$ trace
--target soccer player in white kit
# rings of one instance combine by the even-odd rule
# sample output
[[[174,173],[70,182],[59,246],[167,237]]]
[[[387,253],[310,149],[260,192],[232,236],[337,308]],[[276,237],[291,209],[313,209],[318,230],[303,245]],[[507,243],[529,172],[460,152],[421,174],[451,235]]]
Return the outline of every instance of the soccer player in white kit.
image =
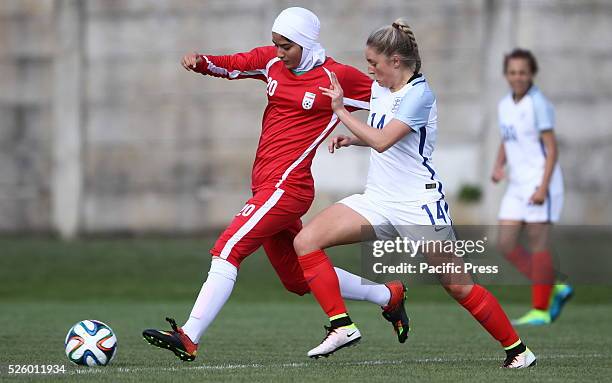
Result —
[[[366,189],[364,193],[350,196],[331,206],[319,214],[299,232],[294,241],[296,252],[300,257],[318,255],[325,258],[324,248],[363,241],[362,228],[371,228],[377,238],[387,238],[391,235],[413,238],[418,228],[425,228],[437,239],[455,240],[442,182],[438,176],[432,161],[437,131],[437,112],[436,99],[425,78],[420,72],[421,62],[414,34],[404,19],[398,19],[391,25],[380,28],[369,36],[365,51],[369,73],[376,79],[373,83],[367,124],[350,115],[343,105],[343,91],[335,76],[331,72],[331,87],[322,91],[332,99],[332,109],[354,136],[338,136],[331,139],[330,150],[353,145],[372,147]],[[523,344],[497,300],[487,289],[474,283],[469,274],[455,275],[440,274],[439,278],[446,291],[466,309],[502,346],[507,353],[503,368],[522,368],[536,365],[536,359],[533,353]],[[353,342],[352,337],[361,335],[352,321],[350,326],[328,328],[327,335],[321,344],[308,352],[311,357],[327,356]],[[435,261],[434,256],[443,255],[424,251],[424,255],[430,264]],[[315,296],[323,308],[325,303]],[[316,283],[319,279],[314,277],[310,283]],[[325,280],[329,283],[331,276],[326,276]]]
[[[505,256],[532,282],[532,308],[527,314],[512,322],[517,325],[540,325],[549,324],[559,316],[562,307],[573,294],[571,286],[564,284],[554,284],[554,268],[548,242],[551,224],[559,220],[563,203],[563,182],[554,130],[555,123],[553,106],[533,83],[538,68],[536,59],[529,50],[516,49],[504,58],[504,74],[512,91],[500,101],[498,108],[499,126],[502,138],[491,179],[498,184],[505,176],[504,166],[508,171],[508,186],[499,210],[499,245]],[[527,233],[529,241],[529,253],[519,245],[519,237],[523,227]]]

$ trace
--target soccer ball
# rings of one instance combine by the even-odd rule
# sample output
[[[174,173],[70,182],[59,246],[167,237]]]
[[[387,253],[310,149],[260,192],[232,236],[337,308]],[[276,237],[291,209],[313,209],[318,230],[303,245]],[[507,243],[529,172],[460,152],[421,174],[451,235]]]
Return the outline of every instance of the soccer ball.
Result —
[[[69,330],[65,340],[65,352],[69,360],[77,365],[98,366],[103,366],[109,364],[113,359],[117,350],[117,339],[112,329],[104,323],[96,320],[84,320],[77,323]]]

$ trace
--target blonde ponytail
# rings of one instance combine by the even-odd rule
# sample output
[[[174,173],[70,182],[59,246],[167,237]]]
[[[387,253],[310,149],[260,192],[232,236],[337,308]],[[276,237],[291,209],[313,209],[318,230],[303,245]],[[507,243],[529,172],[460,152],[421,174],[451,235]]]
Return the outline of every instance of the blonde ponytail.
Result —
[[[412,30],[404,18],[399,18],[389,26],[381,27],[370,34],[367,41],[367,45],[375,49],[380,53],[389,57],[393,55],[398,55],[402,63],[412,69],[415,73],[419,73],[421,68],[421,61],[415,36]]]

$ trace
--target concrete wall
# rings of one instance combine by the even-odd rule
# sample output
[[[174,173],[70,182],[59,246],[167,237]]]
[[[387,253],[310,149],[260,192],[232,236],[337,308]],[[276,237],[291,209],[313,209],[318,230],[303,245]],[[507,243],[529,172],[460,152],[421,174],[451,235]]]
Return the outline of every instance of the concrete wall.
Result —
[[[51,141],[53,134],[52,114],[53,86],[53,68],[55,36],[54,1],[0,1],[0,231],[12,231],[23,230],[43,231],[51,228],[51,192],[52,150]]]
[[[205,53],[230,53],[269,43],[271,22],[280,10],[296,2],[265,0],[236,1],[106,0],[2,0],[0,8],[0,231],[59,231],[68,237],[76,232],[193,232],[224,225],[249,195],[249,177],[265,101],[264,84],[250,80],[230,82],[185,72],[178,63],[183,53],[195,50]],[[439,145],[433,159],[449,191],[455,222],[494,222],[502,187],[488,183],[493,156],[499,140],[495,122],[495,103],[507,91],[501,75],[501,55],[517,45],[533,49],[542,65],[538,83],[557,108],[561,161],[566,177],[567,196],[564,223],[612,223],[612,208],[607,203],[612,184],[607,165],[612,159],[612,131],[609,125],[612,84],[612,1],[485,0],[385,1],[316,1],[301,2],[319,15],[323,26],[321,40],[332,57],[365,70],[362,50],[368,32],[403,15],[410,20],[422,51],[424,71],[438,96],[440,119]],[[312,211],[316,211],[341,197],[362,189],[367,165],[367,149],[344,150],[332,157],[322,148],[316,157],[314,168],[319,194]],[[463,184],[480,184],[485,192],[484,201],[474,206],[456,203],[456,193]],[[337,183],[339,169],[346,179]]]

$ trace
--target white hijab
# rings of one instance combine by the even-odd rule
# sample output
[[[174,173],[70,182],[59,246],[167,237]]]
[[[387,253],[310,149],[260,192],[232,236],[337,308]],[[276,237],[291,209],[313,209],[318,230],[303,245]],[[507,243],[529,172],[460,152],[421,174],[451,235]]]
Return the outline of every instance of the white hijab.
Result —
[[[326,59],[325,50],[318,41],[320,26],[319,18],[313,13],[305,8],[297,7],[292,7],[284,10],[280,13],[273,24],[272,31],[279,34],[296,43],[302,47],[302,56],[299,66],[293,71],[309,71],[314,67],[323,63]]]

